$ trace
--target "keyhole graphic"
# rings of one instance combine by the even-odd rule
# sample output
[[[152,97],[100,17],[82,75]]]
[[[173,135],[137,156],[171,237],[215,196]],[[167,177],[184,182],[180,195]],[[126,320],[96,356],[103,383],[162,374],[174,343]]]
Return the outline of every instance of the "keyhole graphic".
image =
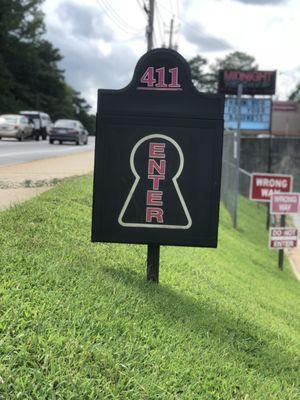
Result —
[[[184,156],[181,148],[175,140],[168,136],[160,134],[151,134],[139,140],[134,146],[130,155],[130,168],[135,178],[134,182],[118,217],[118,221],[121,226],[128,227],[158,228],[173,229],[189,229],[192,225],[192,220],[179,186],[177,181],[183,171],[184,165]]]

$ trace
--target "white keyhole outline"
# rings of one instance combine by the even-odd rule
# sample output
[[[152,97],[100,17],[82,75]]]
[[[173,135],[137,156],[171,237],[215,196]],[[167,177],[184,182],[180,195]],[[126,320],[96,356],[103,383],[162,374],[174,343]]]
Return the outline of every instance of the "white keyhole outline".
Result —
[[[189,229],[192,225],[192,220],[185,202],[178,185],[177,180],[181,174],[184,164],[184,156],[182,151],[180,147],[177,142],[173,139],[165,135],[159,134],[151,134],[139,140],[134,146],[131,153],[130,158],[130,166],[131,170],[135,177],[135,181],[121,210],[120,214],[118,218],[118,222],[121,226],[126,227],[133,227],[154,228],[177,229]],[[157,139],[155,138],[163,139],[173,144],[177,150],[179,154],[180,160],[180,164],[177,172],[172,179],[174,185],[188,222],[186,225],[172,225],[162,224],[140,223],[127,223],[123,221],[123,217],[127,209],[129,203],[138,184],[140,177],[137,173],[135,168],[134,161],[135,154],[140,145],[144,142],[150,139]]]

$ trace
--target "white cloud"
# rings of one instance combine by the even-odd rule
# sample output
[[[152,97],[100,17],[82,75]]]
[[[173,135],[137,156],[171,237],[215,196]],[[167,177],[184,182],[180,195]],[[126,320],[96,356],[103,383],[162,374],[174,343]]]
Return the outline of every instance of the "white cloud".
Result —
[[[213,62],[217,57],[222,58],[229,52],[237,50],[246,52],[255,57],[261,69],[278,69],[277,94],[281,99],[295,86],[299,78],[298,73],[289,73],[285,72],[299,68],[299,57],[297,52],[300,29],[299,25],[300,9],[298,0],[156,0],[155,19],[155,39],[156,47],[160,47],[163,42],[168,42],[168,32],[171,16],[175,17],[173,40],[179,44],[179,52],[188,59],[199,53]],[[99,0],[46,0],[44,6],[46,15],[47,37],[61,52],[64,58],[60,65],[65,71],[67,81],[89,101],[95,112],[96,106],[97,88],[121,88],[127,85],[131,79],[136,62],[146,50],[145,28],[146,22],[146,14],[135,0],[126,1],[116,0],[105,1]]]

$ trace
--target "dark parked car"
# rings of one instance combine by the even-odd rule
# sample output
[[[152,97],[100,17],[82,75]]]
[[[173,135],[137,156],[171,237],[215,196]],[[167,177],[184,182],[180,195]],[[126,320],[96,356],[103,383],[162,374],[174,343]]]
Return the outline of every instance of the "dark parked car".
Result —
[[[60,119],[55,122],[49,133],[49,144],[53,144],[55,140],[61,144],[64,142],[74,142],[78,145],[82,144],[85,145],[88,143],[88,133],[81,123],[79,121],[75,120],[64,119]]]

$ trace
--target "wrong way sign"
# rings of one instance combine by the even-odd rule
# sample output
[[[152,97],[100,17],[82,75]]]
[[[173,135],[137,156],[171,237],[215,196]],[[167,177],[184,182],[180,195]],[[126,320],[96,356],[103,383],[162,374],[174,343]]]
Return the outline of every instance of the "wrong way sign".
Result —
[[[278,174],[264,173],[251,173],[250,194],[250,199],[255,201],[264,202],[270,202],[271,196],[275,193],[287,193],[292,192],[293,182],[293,176],[291,175]]]
[[[300,193],[274,193],[271,197],[271,210],[270,210],[272,214],[296,214],[300,212]]]

